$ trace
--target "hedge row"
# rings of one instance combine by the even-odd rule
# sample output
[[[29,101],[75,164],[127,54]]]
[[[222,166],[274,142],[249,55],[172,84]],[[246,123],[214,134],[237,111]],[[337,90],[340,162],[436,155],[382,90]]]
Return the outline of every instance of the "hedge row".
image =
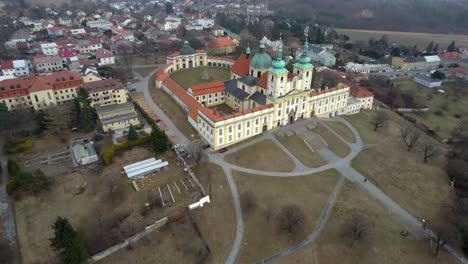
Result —
[[[120,144],[114,144],[107,148],[103,155],[103,161],[105,166],[112,164],[112,160],[115,154],[115,151],[122,149],[128,148],[139,145],[147,143],[150,141],[150,136],[144,136],[132,141],[128,141],[124,143]]]
[[[14,154],[31,150],[33,147],[33,143],[32,139],[28,138],[25,138],[21,139],[8,141],[6,145],[5,144],[6,152],[9,154]]]
[[[135,106],[135,107],[142,115],[151,126],[155,126],[156,124],[155,122],[143,108],[136,102],[134,102]]]

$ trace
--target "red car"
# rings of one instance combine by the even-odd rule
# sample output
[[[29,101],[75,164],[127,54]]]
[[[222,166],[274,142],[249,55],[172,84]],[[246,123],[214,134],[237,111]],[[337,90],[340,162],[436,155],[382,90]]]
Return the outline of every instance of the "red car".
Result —
[[[155,123],[157,123],[161,122],[161,119],[160,118],[156,118],[155,121]]]
[[[228,151],[228,149],[227,148],[223,148],[218,151],[220,153],[224,153]]]

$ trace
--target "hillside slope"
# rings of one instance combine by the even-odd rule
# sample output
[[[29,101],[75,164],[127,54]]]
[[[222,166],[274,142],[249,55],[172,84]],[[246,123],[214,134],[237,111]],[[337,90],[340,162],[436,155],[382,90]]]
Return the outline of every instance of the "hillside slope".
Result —
[[[317,22],[329,25],[333,25],[339,28],[370,29],[413,32],[452,33],[468,33],[468,0],[270,0],[270,8],[274,10],[283,10],[289,15],[304,16]]]

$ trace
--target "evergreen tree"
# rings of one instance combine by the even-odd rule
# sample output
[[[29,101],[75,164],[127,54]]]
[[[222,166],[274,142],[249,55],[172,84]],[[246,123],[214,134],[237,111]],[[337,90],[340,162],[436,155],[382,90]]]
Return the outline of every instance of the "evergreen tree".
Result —
[[[447,49],[448,52],[452,52],[457,51],[457,49],[455,45],[455,41],[452,41],[449,45]]]
[[[391,54],[391,55],[395,57],[399,57],[401,56],[401,52],[400,48],[396,47],[392,49]]]
[[[3,102],[0,102],[0,112],[4,112],[4,113],[8,112],[8,108],[5,102],[1,101]]]
[[[78,97],[79,105],[80,109],[78,119],[80,123],[81,128],[85,130],[91,130],[95,129],[96,125],[96,116],[94,108],[91,105],[91,99],[86,91],[82,88],[80,88],[78,92]]]
[[[166,14],[172,14],[173,12],[173,7],[172,3],[168,2],[166,2],[165,7]]]
[[[158,153],[162,153],[168,150],[168,139],[165,133],[158,128],[157,126],[153,126],[150,136],[150,144],[155,152]]]
[[[130,125],[127,136],[127,140],[130,141],[132,141],[138,139],[138,134],[134,127],[132,126],[134,125]]]
[[[436,43],[433,49],[433,54],[437,55],[438,53],[439,45],[437,44]]]
[[[427,55],[429,55],[433,53],[434,45],[433,41],[431,41],[426,48],[425,53]]]
[[[45,113],[42,111],[38,111],[34,113],[33,119],[34,119],[36,124],[36,128],[35,133],[39,134],[43,132],[43,131],[47,129],[47,119]]]
[[[79,264],[83,262],[86,256],[86,251],[83,243],[79,235],[73,228],[69,222],[67,218],[57,217],[56,221],[52,226],[54,233],[54,237],[50,240],[52,248],[59,253],[63,263],[70,264]]]

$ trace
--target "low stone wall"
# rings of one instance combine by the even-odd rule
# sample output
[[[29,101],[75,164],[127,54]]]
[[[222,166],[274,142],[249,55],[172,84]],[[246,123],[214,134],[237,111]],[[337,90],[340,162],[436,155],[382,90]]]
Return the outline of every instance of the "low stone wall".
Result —
[[[416,112],[427,112],[431,109],[427,108],[418,108],[420,109],[414,108],[397,108],[396,111],[401,113]]]

